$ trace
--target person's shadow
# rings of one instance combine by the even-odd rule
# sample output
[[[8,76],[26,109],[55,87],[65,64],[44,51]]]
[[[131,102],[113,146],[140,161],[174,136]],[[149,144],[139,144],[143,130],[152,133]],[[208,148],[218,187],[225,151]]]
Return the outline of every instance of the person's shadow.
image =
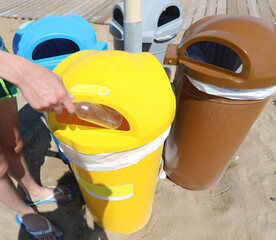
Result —
[[[58,153],[50,150],[52,138],[49,130],[42,119],[42,115],[34,110],[27,103],[19,112],[19,126],[20,132],[24,145],[23,150],[23,154],[29,167],[31,173],[34,179],[41,185],[41,173],[40,175],[41,168],[45,161],[45,156],[54,157],[56,161],[62,161],[63,164],[67,164],[68,169],[58,181],[58,186],[67,186],[72,188],[75,196],[72,202],[60,204],[58,206],[54,211],[44,211],[40,213],[47,218],[64,232],[64,240],[106,240],[108,239],[104,229],[95,224],[89,224],[89,221],[93,223],[92,219],[87,221],[90,216],[87,216],[87,210],[81,193],[73,173],[68,163],[63,162]],[[18,237],[19,240],[25,240],[32,239],[21,227]],[[25,197],[23,190],[19,186],[18,188],[23,198]],[[55,171],[55,169],[48,169],[50,175],[51,171]],[[45,205],[47,210],[47,204],[53,204],[51,203],[47,203]]]

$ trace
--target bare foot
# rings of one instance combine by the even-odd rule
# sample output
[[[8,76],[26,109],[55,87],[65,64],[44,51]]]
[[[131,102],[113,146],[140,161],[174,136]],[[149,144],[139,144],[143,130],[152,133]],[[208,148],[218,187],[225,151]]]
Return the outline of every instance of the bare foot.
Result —
[[[66,202],[72,200],[72,194],[71,190],[67,187],[42,187],[37,190],[30,193],[26,195],[27,200],[31,202],[36,202],[35,206],[36,204],[37,206],[40,202],[41,201],[46,199],[60,202]]]
[[[59,237],[63,236],[63,233],[56,227],[45,218],[40,215],[34,211],[33,212],[22,214],[22,213],[17,215],[20,221],[24,224],[28,232],[32,232],[30,233],[36,238],[40,240],[55,240]]]

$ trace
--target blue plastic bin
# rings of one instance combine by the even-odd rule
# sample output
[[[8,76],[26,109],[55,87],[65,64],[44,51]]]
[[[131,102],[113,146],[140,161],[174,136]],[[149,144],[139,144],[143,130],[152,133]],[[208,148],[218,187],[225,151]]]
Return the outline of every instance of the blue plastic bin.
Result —
[[[13,52],[17,55],[24,57],[34,62],[51,70],[53,70],[55,66],[65,58],[71,54],[78,51],[88,49],[98,50],[98,51],[107,49],[107,43],[103,42],[97,41],[95,32],[91,25],[83,18],[78,15],[70,15],[64,16],[55,15],[51,16],[46,16],[34,21],[27,22],[20,26],[16,32],[13,41]]]

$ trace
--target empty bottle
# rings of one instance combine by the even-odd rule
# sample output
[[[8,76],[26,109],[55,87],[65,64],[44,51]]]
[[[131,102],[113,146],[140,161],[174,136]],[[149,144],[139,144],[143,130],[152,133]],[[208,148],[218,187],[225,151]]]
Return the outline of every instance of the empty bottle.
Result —
[[[122,115],[118,112],[112,109],[100,104],[94,103],[88,100],[83,100],[85,101],[79,101],[74,103],[75,105],[75,112],[78,118],[82,120],[87,121],[100,126],[111,129],[116,129],[120,127],[122,122]]]

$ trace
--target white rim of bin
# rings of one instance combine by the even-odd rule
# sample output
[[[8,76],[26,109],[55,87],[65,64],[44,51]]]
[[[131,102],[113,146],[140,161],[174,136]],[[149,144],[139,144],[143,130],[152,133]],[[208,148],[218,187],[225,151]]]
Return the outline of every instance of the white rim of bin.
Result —
[[[164,142],[168,136],[170,131],[171,125],[166,131],[154,140],[147,144],[138,148],[122,152],[95,154],[87,155],[89,154],[83,154],[77,151],[76,150],[60,141],[59,140],[59,145],[60,149],[68,159],[70,162],[87,171],[110,171],[119,169],[124,168],[137,163],[149,154],[158,149]]]
[[[269,87],[265,88],[255,89],[239,89],[225,88],[216,86],[199,81],[188,76],[187,76],[190,82],[199,90],[208,94],[217,96],[229,99],[238,100],[259,100],[264,99],[272,95],[276,92],[276,86]]]

